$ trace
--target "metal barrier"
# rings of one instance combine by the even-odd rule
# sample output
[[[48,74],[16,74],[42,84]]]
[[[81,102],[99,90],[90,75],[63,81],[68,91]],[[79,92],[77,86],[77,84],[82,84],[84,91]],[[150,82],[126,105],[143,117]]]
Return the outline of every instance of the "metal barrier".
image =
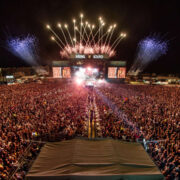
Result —
[[[25,150],[23,154],[19,157],[18,161],[18,165],[17,167],[13,169],[11,173],[9,173],[8,179],[10,180],[14,178],[16,177],[14,177],[16,173],[17,173],[19,169],[21,169],[23,165],[24,165],[27,160],[28,154],[30,153],[31,147],[35,144],[33,143],[38,143],[40,144],[38,145],[43,144],[47,142],[35,141],[29,141],[31,140],[27,141],[29,140],[25,141],[30,143],[26,149]],[[32,161],[35,159],[30,160]]]

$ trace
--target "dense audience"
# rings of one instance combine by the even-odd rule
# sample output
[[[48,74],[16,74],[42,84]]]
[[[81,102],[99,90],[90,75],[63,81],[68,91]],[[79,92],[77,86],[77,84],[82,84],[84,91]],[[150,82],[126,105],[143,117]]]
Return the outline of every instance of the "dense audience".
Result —
[[[104,127],[103,137],[110,136],[116,138],[123,139],[129,141],[140,140],[145,139],[148,145],[147,150],[151,154],[152,158],[159,167],[161,171],[167,179],[180,179],[180,161],[179,157],[180,153],[180,88],[176,87],[150,86],[142,86],[120,85],[113,85],[102,87],[97,90],[97,94],[101,97],[101,106],[104,106],[101,109],[102,126]],[[103,108],[108,110],[103,113]]]
[[[42,141],[53,141],[72,138],[77,135],[81,135],[85,136],[86,134],[84,127],[86,115],[85,113],[87,93],[86,89],[77,88],[64,82],[47,82],[49,83],[38,84],[34,83],[9,86],[0,86],[0,156],[0,179],[9,179],[10,175],[19,164],[18,160],[19,160],[27,148],[30,144],[29,140]],[[37,143],[33,143],[31,150],[34,152],[39,150]],[[25,173],[19,172],[16,176],[20,179],[24,178]]]
[[[27,161],[35,159],[40,150],[42,143],[49,141],[56,141],[69,139],[78,136],[87,136],[87,125],[89,110],[96,115],[98,115],[100,127],[97,131],[101,131],[100,136],[105,137],[111,137],[117,139],[129,141],[144,141],[147,145],[147,150],[166,178],[167,179],[178,179],[180,175],[180,158],[179,160],[180,149],[180,88],[176,87],[150,86],[138,86],[110,84],[101,86],[93,91],[64,81],[48,81],[41,84],[33,83],[9,86],[4,85],[0,86],[0,175],[0,179],[8,179],[14,174],[13,179],[24,179],[28,169],[27,164],[24,165],[23,168],[18,169],[22,157],[26,156]],[[96,108],[92,108],[96,105]]]

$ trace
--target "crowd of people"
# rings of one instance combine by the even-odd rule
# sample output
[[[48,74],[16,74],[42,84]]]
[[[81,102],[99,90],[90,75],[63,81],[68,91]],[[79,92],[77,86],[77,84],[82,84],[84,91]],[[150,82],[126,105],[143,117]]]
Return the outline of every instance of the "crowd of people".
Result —
[[[100,87],[97,91],[99,98],[99,107],[101,107],[101,122],[103,130],[103,136],[105,137],[109,136],[115,138],[131,141],[145,140],[147,144],[147,149],[150,154],[152,158],[158,166],[163,174],[167,179],[180,179],[180,161],[179,157],[180,153],[180,88],[176,87],[152,86],[139,86],[110,84]]]
[[[4,85],[0,86],[0,175],[0,179],[8,179],[12,176],[13,172],[16,172],[13,177],[20,180],[24,178],[28,170],[27,165],[17,171],[16,170],[19,166],[19,161],[26,153],[28,148],[27,159],[34,159],[40,151],[43,142],[64,140],[72,138],[76,136],[80,136],[87,137],[87,132],[88,110],[89,104],[97,104],[94,112],[100,125],[98,134],[103,137],[111,137],[117,139],[128,141],[141,141],[145,140],[147,144],[147,150],[161,171],[167,179],[178,179],[180,175],[180,161],[179,157],[180,151],[180,113],[179,109],[180,105],[180,88],[176,87],[150,86],[139,86],[111,84],[103,85],[92,90],[63,81],[48,81],[41,84],[35,83],[24,84],[9,86]]]
[[[71,84],[59,81],[61,82],[49,82],[41,84],[33,83],[9,86],[4,85],[0,86],[0,157],[0,179],[9,179],[11,174],[18,166],[19,160],[33,139],[35,141],[30,150],[31,154],[36,155],[35,151],[39,152],[39,147],[36,141],[54,141],[72,138],[77,135],[86,136],[85,123],[86,114],[85,112],[87,95],[87,91],[80,88],[76,88]],[[15,174],[15,178],[19,179],[23,179],[26,172],[21,171]]]

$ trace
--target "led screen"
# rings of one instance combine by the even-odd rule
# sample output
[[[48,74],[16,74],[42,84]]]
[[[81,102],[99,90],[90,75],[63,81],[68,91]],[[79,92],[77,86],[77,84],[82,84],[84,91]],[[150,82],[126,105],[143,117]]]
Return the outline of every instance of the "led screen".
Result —
[[[116,78],[117,67],[108,67],[108,78]]]
[[[53,67],[53,77],[56,78],[71,78],[71,72],[70,67]]]
[[[70,67],[63,67],[62,70],[62,77],[65,78],[71,78],[71,72]]]
[[[122,67],[108,67],[108,78],[125,78],[126,72],[126,68]]]
[[[117,74],[117,78],[125,78],[126,74],[126,68],[122,67],[118,68]]]
[[[61,73],[61,67],[53,67],[53,77],[56,78],[62,78]]]

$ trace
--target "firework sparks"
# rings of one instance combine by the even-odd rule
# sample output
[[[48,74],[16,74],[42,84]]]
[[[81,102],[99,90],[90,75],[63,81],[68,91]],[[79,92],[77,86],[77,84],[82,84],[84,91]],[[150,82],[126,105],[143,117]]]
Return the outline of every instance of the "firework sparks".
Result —
[[[99,22],[97,26],[94,24],[90,24],[88,20],[84,20],[84,16],[81,12],[79,19],[80,18],[79,22],[75,19],[72,20],[73,26],[72,24],[73,29],[66,24],[63,25],[59,23],[57,25],[60,31],[56,33],[50,25],[46,25],[46,27],[53,35],[52,37],[51,35],[51,40],[55,42],[60,48],[60,54],[62,58],[68,58],[70,55],[75,54],[104,54],[108,56],[109,57],[115,56],[116,52],[115,50],[118,45],[121,41],[123,39],[126,37],[126,33],[120,33],[120,34],[116,39],[112,38],[115,30],[117,26],[116,24],[111,25],[106,31],[105,26],[106,25],[102,17],[99,17]],[[72,34],[71,32],[72,29]]]
[[[7,40],[7,47],[8,51],[9,51],[16,56],[24,60],[29,64],[33,65],[37,65],[38,56],[37,51],[38,48],[37,43],[37,39],[33,36],[27,35],[29,36],[18,38],[20,37],[12,38]]]
[[[129,74],[133,74],[136,75],[144,70],[149,64],[151,62],[158,59],[161,56],[166,54],[168,49],[167,46],[167,42],[160,39],[160,37],[154,36],[149,36],[139,42],[138,47],[138,52],[135,59],[134,63],[130,69],[129,72]]]

